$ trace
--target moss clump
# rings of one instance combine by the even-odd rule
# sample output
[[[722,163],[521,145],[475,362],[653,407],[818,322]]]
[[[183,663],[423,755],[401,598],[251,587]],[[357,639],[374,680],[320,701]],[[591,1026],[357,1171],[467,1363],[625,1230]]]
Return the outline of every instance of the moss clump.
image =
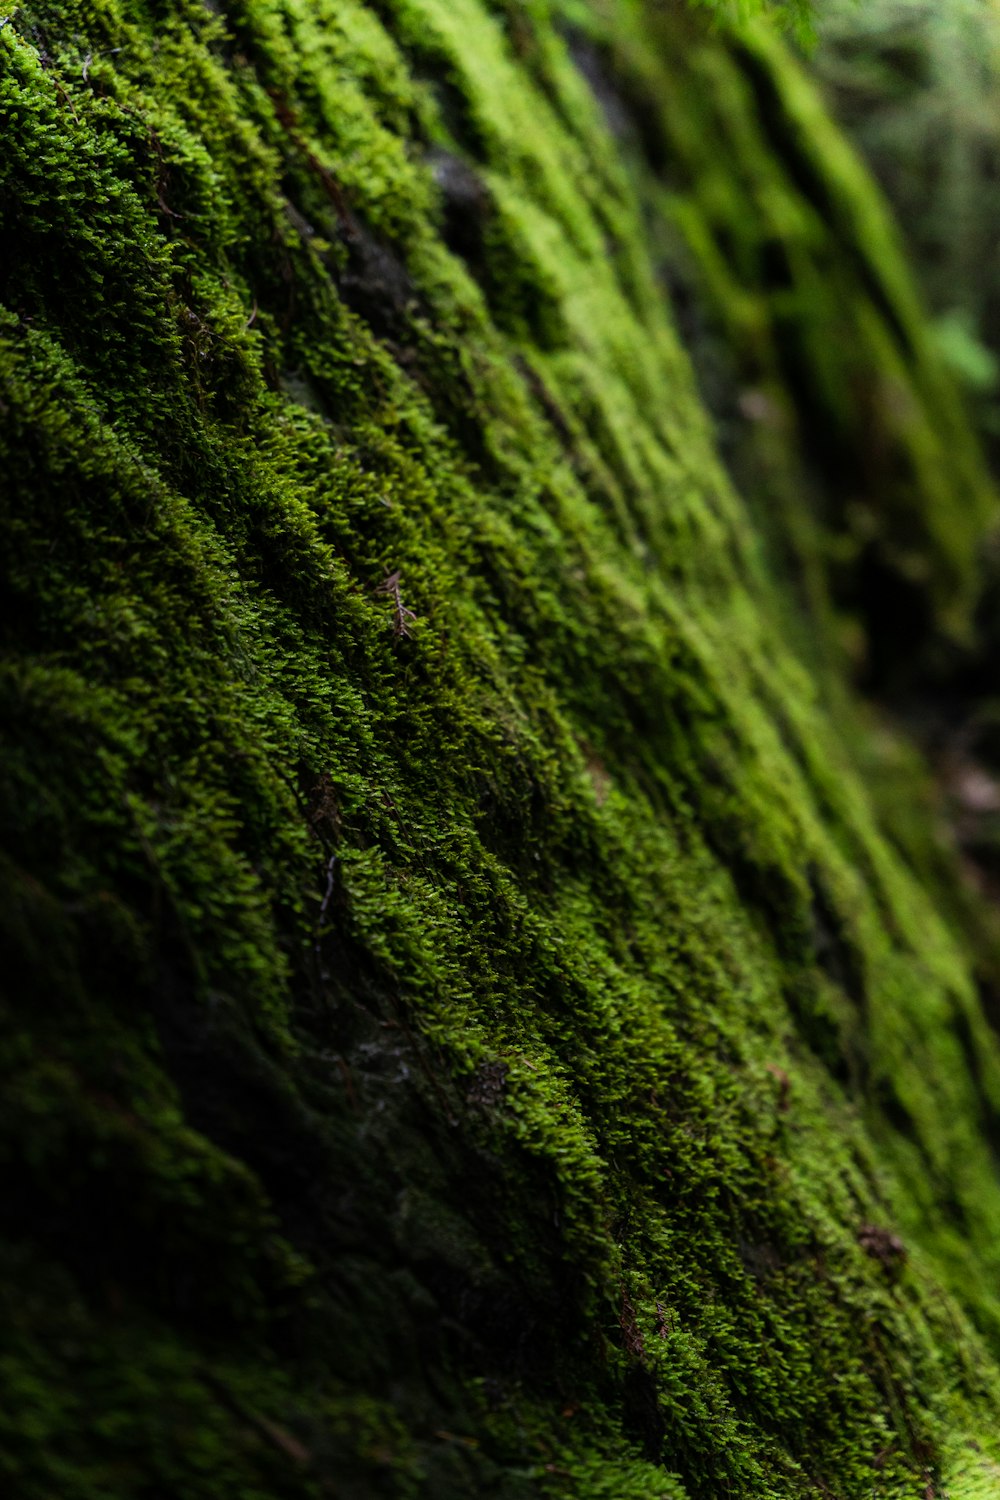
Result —
[[[664,289],[717,194],[744,222],[744,179],[730,160],[694,162],[707,108],[781,109],[843,197],[826,306],[847,317],[860,276],[870,288],[865,340],[839,370],[797,291],[749,287],[758,312],[801,331],[803,365],[854,445],[855,379],[902,381],[901,327],[914,344],[902,443],[910,503],[887,491],[878,556],[914,570],[931,618],[956,630],[992,499],[873,191],[774,40],[698,32],[674,9],[348,0],[36,0],[0,31],[4,264],[0,285],[3,926],[4,1384],[2,1474],[21,1496],[630,1496],[922,1496],[943,1477],[956,1498],[983,1486],[997,1394],[1000,1062],[957,931],[937,897],[956,872],[947,849],[918,878],[865,779],[880,744],[842,685],[826,545],[845,533],[837,513],[809,522],[816,594],[802,610],[721,464]],[[808,186],[787,169],[775,213],[809,241]],[[656,80],[682,65],[720,78],[719,92]],[[615,89],[641,62],[651,87]]]

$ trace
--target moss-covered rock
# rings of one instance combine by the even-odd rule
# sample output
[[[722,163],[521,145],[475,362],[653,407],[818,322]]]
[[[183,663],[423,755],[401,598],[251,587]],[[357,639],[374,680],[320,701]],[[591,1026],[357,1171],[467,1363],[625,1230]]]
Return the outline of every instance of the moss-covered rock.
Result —
[[[0,32],[0,378],[3,1024],[1,1473],[24,1499],[578,1495],[582,1497],[979,1496],[994,1486],[1000,1307],[1000,1050],[981,1010],[955,859],[927,801],[919,758],[847,685],[863,658],[890,676],[906,647],[962,634],[995,499],[878,198],[780,42],[766,31],[718,32],[662,4],[489,4],[484,0],[28,0]],[[874,578],[913,608],[884,649]],[[728,475],[677,324],[718,400]]]

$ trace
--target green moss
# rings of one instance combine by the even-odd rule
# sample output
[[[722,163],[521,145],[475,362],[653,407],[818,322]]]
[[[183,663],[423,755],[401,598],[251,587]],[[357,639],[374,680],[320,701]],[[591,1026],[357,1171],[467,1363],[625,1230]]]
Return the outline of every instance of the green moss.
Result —
[[[806,574],[805,598],[822,615],[821,568],[844,621],[839,632],[861,671],[883,685],[912,670],[936,633],[967,642],[983,533],[996,504],[957,395],[944,372],[937,341],[914,294],[891,222],[866,176],[826,115],[818,95],[769,30],[760,26],[740,31],[726,46],[674,21],[668,23],[672,45],[644,46],[641,36],[607,43],[607,69],[623,96],[642,100],[643,148],[659,169],[651,200],[681,238],[685,254],[671,278],[690,299],[693,287],[711,319],[695,342],[695,354],[722,425],[727,455],[782,566]],[[808,524],[802,496],[810,497],[819,535]]]
[[[920,1495],[944,1473],[953,1496],[974,1495],[993,1453],[960,1446],[990,1428],[996,1402],[999,1050],[978,1009],[948,849],[935,850],[918,794],[894,810],[869,774],[879,742],[848,694],[833,616],[864,536],[892,576],[914,579],[937,631],[959,630],[993,497],[874,192],[773,38],[706,33],[675,9],[282,0],[226,4],[37,1],[0,32],[4,241],[12,248],[0,285],[3,524],[3,921],[16,962],[4,983],[6,1254],[5,1479],[24,1496],[469,1495]],[[806,608],[724,469],[662,283],[691,270],[734,359],[804,402],[857,464],[868,391],[903,391],[886,419],[900,478],[835,511],[832,486],[790,547],[814,567]],[[791,505],[809,434],[751,454]],[[786,246],[792,284],[777,288],[760,269],[775,238]],[[800,392],[774,362],[792,346],[807,377]],[[835,208],[825,229],[814,207],[815,174]],[[846,354],[828,336],[852,318]]]

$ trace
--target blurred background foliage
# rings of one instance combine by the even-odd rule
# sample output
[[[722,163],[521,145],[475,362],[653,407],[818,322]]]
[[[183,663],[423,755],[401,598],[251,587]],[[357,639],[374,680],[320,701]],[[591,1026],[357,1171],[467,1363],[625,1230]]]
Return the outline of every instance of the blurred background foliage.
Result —
[[[992,0],[832,0],[817,8],[817,45],[810,61],[834,113],[862,153],[896,212],[934,318],[934,330],[939,349],[970,395],[995,460],[1000,439],[1000,406],[997,401],[1000,342],[1000,67],[1000,7]]]

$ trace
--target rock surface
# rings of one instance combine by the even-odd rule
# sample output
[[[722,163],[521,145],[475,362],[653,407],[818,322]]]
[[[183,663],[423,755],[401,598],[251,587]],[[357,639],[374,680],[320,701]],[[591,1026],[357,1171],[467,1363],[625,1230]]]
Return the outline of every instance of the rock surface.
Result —
[[[999,952],[992,917],[968,887],[921,756],[875,701],[963,648],[996,499],[880,198],[783,43],[765,27],[721,32],[677,5],[496,0],[27,0],[0,31],[0,369],[2,994],[0,1475],[19,1500],[581,1496],[625,1500],[993,1494],[1000,1330],[1000,1047],[982,1008]]]

